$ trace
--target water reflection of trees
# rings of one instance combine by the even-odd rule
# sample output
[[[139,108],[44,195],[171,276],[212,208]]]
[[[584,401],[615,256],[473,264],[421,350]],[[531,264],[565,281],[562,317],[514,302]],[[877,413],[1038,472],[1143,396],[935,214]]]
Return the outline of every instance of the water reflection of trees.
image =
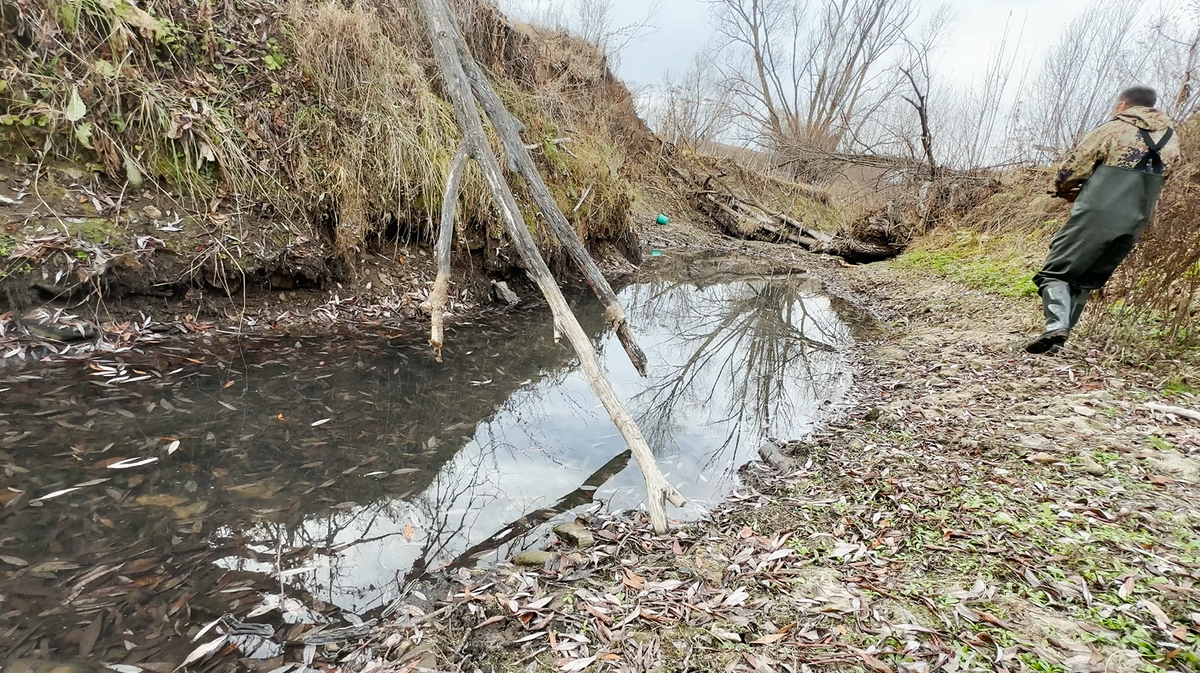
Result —
[[[185,448],[146,473],[152,479],[129,487],[120,512],[130,522],[161,515],[160,532],[178,529],[167,512],[135,507],[140,496],[212,501],[205,513],[186,520],[195,530],[188,542],[204,540],[228,555],[222,566],[266,573],[297,571],[278,582],[339,604],[376,605],[422,570],[480,554],[504,554],[531,541],[543,516],[587,502],[603,483],[619,483],[632,492],[633,471],[612,482],[625,463],[609,461],[621,450],[605,415],[595,407],[589,392],[559,394],[577,384],[566,345],[556,344],[543,320],[533,314],[491,334],[486,342],[462,340],[447,349],[447,365],[433,367],[423,351],[362,341],[261,345],[232,356],[212,353],[194,377],[116,390],[139,395],[78,402],[61,395],[54,419],[71,424],[74,444],[94,448],[96,462],[105,457],[101,448],[114,441],[125,455],[162,455],[161,436],[181,436]],[[652,445],[664,454],[702,418],[718,437],[688,448],[710,465],[767,434],[787,435],[789,422],[818,406],[836,383],[838,358],[830,351],[847,337],[827,303],[796,283],[752,282],[697,289],[658,283],[628,288],[624,300],[648,350],[653,349],[652,379],[642,381],[626,370],[619,348],[607,365],[638,411]],[[58,455],[63,444],[52,428],[27,413],[11,416],[12,430],[39,430],[26,454],[43,460],[33,485],[40,494],[80,481]],[[519,485],[508,477],[526,466],[574,470],[567,480]],[[147,410],[145,400],[170,399],[175,411]],[[598,319],[592,333],[598,346],[605,341]],[[590,487],[570,493],[585,478]]]
[[[707,457],[707,468],[744,442],[777,437],[789,431],[795,420],[817,408],[836,390],[842,374],[836,350],[848,340],[847,330],[824,300],[796,280],[761,280],[719,285],[688,292],[675,291],[678,284],[654,283],[633,288],[630,312],[636,324],[655,326],[670,337],[656,350],[664,354],[677,353],[683,360],[656,363],[649,388],[635,397],[640,422],[651,443],[660,452],[674,444],[681,428],[680,418],[689,407],[702,406],[708,410],[711,424],[725,425],[725,436]]]

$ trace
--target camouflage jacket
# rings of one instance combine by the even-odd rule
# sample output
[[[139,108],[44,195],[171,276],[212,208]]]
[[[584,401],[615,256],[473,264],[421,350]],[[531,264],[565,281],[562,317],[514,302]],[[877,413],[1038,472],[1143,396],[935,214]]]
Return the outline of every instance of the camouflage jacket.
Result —
[[[1105,165],[1134,170],[1146,159],[1149,150],[1139,131],[1145,129],[1157,144],[1172,124],[1165,114],[1156,109],[1144,107],[1132,107],[1118,114],[1111,120],[1088,133],[1063,163],[1056,176],[1055,187],[1057,193],[1065,195],[1079,190],[1098,166]],[[1177,131],[1159,152],[1163,163],[1163,175],[1167,176],[1180,159],[1180,147]]]

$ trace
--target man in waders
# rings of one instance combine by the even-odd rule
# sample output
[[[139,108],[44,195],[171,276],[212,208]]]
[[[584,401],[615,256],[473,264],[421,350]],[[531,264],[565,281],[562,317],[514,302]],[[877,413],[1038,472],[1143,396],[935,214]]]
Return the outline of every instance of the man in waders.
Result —
[[[1102,288],[1125,257],[1149,222],[1164,180],[1180,157],[1179,142],[1168,118],[1154,107],[1158,99],[1154,90],[1144,87],[1132,87],[1121,93],[1112,120],[1088,133],[1058,170],[1054,194],[1073,203],[1069,218],[1053,239],[1043,269],[1033,277],[1042,299],[1046,324],[1044,333],[1025,347],[1028,353],[1044,353],[1062,346],[1079,320],[1090,292]]]

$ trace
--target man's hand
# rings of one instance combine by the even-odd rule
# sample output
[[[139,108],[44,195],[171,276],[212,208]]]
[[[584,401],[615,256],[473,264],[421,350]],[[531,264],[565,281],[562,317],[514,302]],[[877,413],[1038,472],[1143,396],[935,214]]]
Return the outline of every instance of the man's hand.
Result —
[[[1056,191],[1050,192],[1057,198],[1061,198],[1070,203],[1075,203],[1080,193],[1081,189],[1074,189],[1069,191]]]

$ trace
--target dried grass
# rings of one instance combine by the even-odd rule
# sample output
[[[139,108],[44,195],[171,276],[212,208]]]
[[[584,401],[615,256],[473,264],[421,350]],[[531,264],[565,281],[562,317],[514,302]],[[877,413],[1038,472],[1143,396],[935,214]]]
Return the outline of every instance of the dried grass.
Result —
[[[153,181],[177,192],[201,213],[220,200],[269,215],[234,237],[257,236],[269,249],[323,236],[335,254],[351,257],[368,242],[392,235],[427,241],[433,230],[450,161],[460,141],[451,106],[444,100],[420,15],[408,0],[369,2],[247,0],[237,4],[166,0],[142,10],[129,3],[107,0],[30,0],[4,12],[0,49],[5,87],[0,90],[0,118],[9,140],[73,164],[94,163],[115,183]],[[634,191],[631,182],[654,139],[635,114],[631,98],[594,47],[566,35],[514,27],[488,0],[462,0],[455,4],[470,46],[526,128],[526,141],[540,145],[534,153],[559,204],[585,240],[609,239],[637,245],[629,213]],[[463,239],[494,254],[504,244],[481,178],[472,168],[465,177],[461,208]],[[543,245],[552,247],[531,206],[525,217]],[[88,109],[81,120],[66,115],[76,90]]]

